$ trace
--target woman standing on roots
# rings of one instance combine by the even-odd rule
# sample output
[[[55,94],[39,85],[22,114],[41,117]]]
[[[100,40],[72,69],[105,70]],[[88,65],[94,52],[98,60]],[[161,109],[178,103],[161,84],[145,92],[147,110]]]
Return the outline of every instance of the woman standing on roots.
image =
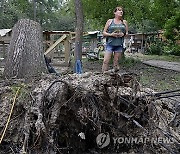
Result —
[[[115,15],[114,19],[110,19],[107,21],[103,31],[103,36],[107,37],[106,47],[106,51],[104,57],[102,69],[103,72],[107,71],[108,69],[109,62],[111,58],[112,53],[114,53],[113,67],[115,71],[119,70],[119,60],[121,57],[121,56],[123,49],[124,36],[127,34],[128,34],[128,26],[127,21],[123,19],[123,8],[121,7],[116,7],[114,11],[114,15]]]

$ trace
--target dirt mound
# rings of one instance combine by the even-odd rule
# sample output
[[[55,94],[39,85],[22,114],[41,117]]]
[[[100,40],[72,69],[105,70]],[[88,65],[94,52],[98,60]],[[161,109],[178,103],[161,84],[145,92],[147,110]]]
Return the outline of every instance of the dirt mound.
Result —
[[[151,89],[143,89],[139,83],[139,78],[136,74],[128,73],[120,74],[112,72],[107,74],[87,72],[81,75],[74,74],[57,77],[47,75],[43,75],[42,79],[37,79],[30,83],[26,83],[22,80],[2,81],[0,91],[0,128],[1,134],[5,133],[5,136],[1,135],[0,153],[25,153],[32,154],[85,153],[118,153],[122,152],[133,153],[174,153],[179,152],[179,134],[178,130],[179,126],[178,121],[179,116],[177,108],[179,104],[172,102],[170,107],[165,101],[155,101],[155,97]],[[165,137],[170,142],[166,144],[162,141]],[[155,139],[161,138],[161,142]],[[10,112],[13,115],[10,117]],[[8,116],[11,121],[8,121]],[[174,112],[174,105],[176,110]]]

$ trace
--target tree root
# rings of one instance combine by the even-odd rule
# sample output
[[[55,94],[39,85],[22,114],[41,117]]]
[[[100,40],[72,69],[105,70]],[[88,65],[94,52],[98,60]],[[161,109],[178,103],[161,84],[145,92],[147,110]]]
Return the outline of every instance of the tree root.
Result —
[[[137,75],[128,73],[124,74],[119,74],[115,73],[110,75],[98,73],[85,73],[82,75],[73,74],[57,78],[50,76],[43,76],[39,82],[35,81],[26,85],[26,88],[21,93],[16,104],[7,132],[0,146],[0,153],[23,153],[34,154],[83,153],[100,153],[104,152],[115,153],[125,152],[130,153],[175,153],[179,151],[178,146],[180,143],[180,133],[176,131],[179,126],[177,123],[177,112],[169,106],[163,109],[165,103],[159,100],[155,101],[154,95],[150,95],[153,91],[149,89],[143,89],[139,83]],[[2,131],[4,125],[7,117],[5,112],[9,111],[8,104],[11,101],[5,96],[10,96],[12,87],[3,85],[0,95],[1,97],[0,104],[1,110],[0,111],[4,117],[4,120],[1,120],[0,130]],[[109,145],[102,148],[97,140],[100,133],[105,133],[111,137]],[[120,139],[129,138],[148,138],[147,142],[131,143],[126,142],[120,143],[119,137]],[[153,138],[170,138],[173,142],[166,144],[163,142],[152,142]],[[14,86],[18,84],[17,82],[14,84],[8,84]]]

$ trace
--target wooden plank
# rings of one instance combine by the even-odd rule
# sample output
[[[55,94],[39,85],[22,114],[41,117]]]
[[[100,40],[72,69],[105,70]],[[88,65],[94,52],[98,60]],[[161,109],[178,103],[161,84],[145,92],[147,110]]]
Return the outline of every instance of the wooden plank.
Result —
[[[53,44],[55,42],[53,41],[47,40],[49,41],[43,41],[43,43],[48,45],[49,46]]]
[[[69,42],[70,38],[68,36],[64,42],[65,50],[65,62],[68,67],[70,60],[70,40]]]
[[[53,44],[48,48],[44,54],[46,55],[50,53],[56,46],[64,40],[67,36],[65,33],[64,35],[63,35]]]
[[[6,55],[6,47],[4,43],[3,44],[3,55],[4,59]]]
[[[6,37],[2,37],[1,40],[6,42],[10,42],[11,38],[11,36],[4,36]]]
[[[9,44],[4,44],[6,43],[2,44],[4,43],[0,44],[0,48],[4,48],[4,45],[7,49],[8,45]]]
[[[144,34],[142,35],[141,46],[141,53],[143,51],[144,41]]]
[[[89,35],[87,32],[84,32],[83,35],[83,37]],[[73,36],[71,35],[71,40],[73,40],[77,37],[75,36]],[[76,32],[72,33],[71,34],[76,34]]]

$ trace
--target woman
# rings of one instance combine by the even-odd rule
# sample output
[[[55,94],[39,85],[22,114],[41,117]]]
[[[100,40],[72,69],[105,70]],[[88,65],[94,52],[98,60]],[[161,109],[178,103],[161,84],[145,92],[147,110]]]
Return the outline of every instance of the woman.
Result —
[[[102,67],[102,71],[104,72],[108,70],[108,65],[111,58],[112,53],[114,53],[114,55],[113,66],[115,70],[119,70],[119,59],[123,50],[124,35],[128,34],[128,26],[127,21],[123,19],[123,8],[121,7],[116,7],[114,11],[114,15],[115,15],[114,19],[110,19],[107,21],[103,31],[103,36],[107,37],[106,51],[104,57],[103,65]]]

